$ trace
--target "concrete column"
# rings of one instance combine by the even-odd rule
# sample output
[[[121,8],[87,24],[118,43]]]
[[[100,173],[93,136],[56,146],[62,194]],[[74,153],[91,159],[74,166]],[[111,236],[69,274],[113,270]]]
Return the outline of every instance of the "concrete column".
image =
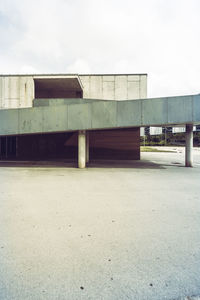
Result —
[[[193,125],[189,124],[186,124],[186,136],[185,153],[185,166],[188,167],[192,167],[193,165],[193,158],[192,154],[193,144]]]
[[[86,163],[90,162],[89,161],[89,131],[87,131],[86,136]]]
[[[78,132],[78,167],[81,168],[85,168],[86,164],[86,134],[85,130],[82,130]]]

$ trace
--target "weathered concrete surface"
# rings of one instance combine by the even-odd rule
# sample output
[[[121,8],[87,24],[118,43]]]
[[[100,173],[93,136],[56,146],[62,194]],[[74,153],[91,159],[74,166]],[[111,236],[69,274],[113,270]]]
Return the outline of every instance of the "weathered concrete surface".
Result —
[[[186,297],[182,297],[174,300],[200,300],[200,296],[188,296]]]
[[[47,74],[41,75],[34,74],[36,75],[0,75],[0,108],[10,108],[31,107],[34,94],[37,96],[38,92],[38,82],[45,93],[40,93],[40,98],[50,90],[51,96],[55,95],[54,90],[63,90],[63,86],[70,91],[83,89],[84,98],[92,98],[110,100],[122,100],[143,98],[147,98],[147,74],[115,74],[111,75],[105,74],[91,74],[87,75],[69,74]],[[40,83],[41,79],[43,82],[42,87]],[[47,81],[51,82],[49,85]],[[67,80],[64,83],[63,80]],[[45,80],[46,84],[44,85]]]
[[[186,124],[186,137],[185,142],[186,146],[185,153],[185,166],[188,167],[192,167],[193,165],[193,157],[192,153],[193,147],[193,125],[190,125]]]
[[[84,87],[83,92],[83,98],[92,98],[110,100],[125,100],[130,99],[147,98],[147,74],[95,74],[91,75],[79,75],[80,79],[82,82]]]
[[[0,135],[7,135],[35,133],[56,132],[76,130],[83,130],[121,128],[154,125],[160,126],[165,124],[165,126],[179,124],[196,124],[200,123],[200,95],[186,96],[162,98],[119,101],[93,101],[85,103],[84,102],[77,104],[69,104],[54,106],[45,106],[29,108],[19,109],[0,110]]]
[[[78,134],[78,167],[82,169],[85,168],[86,164],[86,132],[84,131],[79,131]]]
[[[33,76],[0,76],[0,108],[10,108],[27,107],[31,107],[32,105],[32,101],[34,97],[34,83]]]
[[[130,168],[128,164],[121,168],[92,168],[83,170],[59,168],[0,168],[0,299],[58,300],[71,299],[130,299],[147,300],[173,299],[200,294],[200,196],[199,189],[200,167],[200,151],[195,150],[194,161],[194,168],[184,168],[184,152],[180,149],[180,153],[142,153],[143,160],[134,163],[136,168]]]
[[[97,99],[75,98],[63,98],[65,99],[57,98],[51,98],[37,99],[37,98],[33,100],[33,107],[48,106],[62,106],[68,104],[81,104],[94,102],[105,101],[101,99]]]

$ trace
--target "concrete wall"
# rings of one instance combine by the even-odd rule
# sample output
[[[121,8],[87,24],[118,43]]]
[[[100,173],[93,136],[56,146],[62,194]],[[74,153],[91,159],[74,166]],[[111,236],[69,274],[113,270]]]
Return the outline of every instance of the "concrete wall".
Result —
[[[31,107],[32,105],[32,101],[34,97],[34,84],[33,77],[29,76],[1,76],[0,79],[0,108],[14,108],[27,107]]]
[[[39,159],[47,160],[56,158],[77,159],[77,155],[78,153],[77,149],[78,143],[78,132],[67,132],[65,133],[47,134],[43,134],[27,135],[17,136],[17,158],[21,160],[32,159],[38,160]]]
[[[127,75],[79,75],[84,88],[83,91],[83,98],[89,98],[109,100],[124,100],[146,98],[147,96],[147,75],[143,74],[139,75]]]
[[[17,137],[15,136],[2,136],[4,137],[0,137],[0,159],[11,159],[16,157],[17,147],[17,142],[16,144]]]
[[[62,99],[69,98],[73,99],[76,98],[81,98],[81,95],[83,95],[79,92],[73,91],[57,90],[53,90],[49,89],[51,90],[40,90],[39,93],[36,89],[35,94],[35,98],[48,100],[48,99],[64,98]]]
[[[132,99],[147,98],[147,75],[79,75],[79,78],[83,86],[83,97],[91,99],[92,98],[96,99],[113,100],[123,100]],[[0,108],[16,108],[31,107],[33,99],[35,98],[34,93],[34,78],[65,78],[65,76],[61,76],[57,75],[54,76],[50,75],[39,76],[35,75],[21,76],[8,76],[0,76]],[[49,95],[50,99],[54,96]]]
[[[115,159],[124,160],[136,160],[140,159],[140,128],[127,128],[125,129],[104,130],[92,131],[89,132],[90,150],[90,159],[106,159],[111,160]]]
[[[57,158],[61,158],[77,160],[78,154],[78,131],[74,132],[70,132],[53,134],[38,134],[17,136],[17,158],[21,160],[33,159],[37,160],[40,159],[47,160]],[[108,160],[118,159],[129,160],[140,159],[139,128],[133,128],[129,129],[100,130],[96,131],[89,131],[90,160],[95,159],[110,159]],[[2,157],[5,159],[10,158],[9,154],[7,157]]]

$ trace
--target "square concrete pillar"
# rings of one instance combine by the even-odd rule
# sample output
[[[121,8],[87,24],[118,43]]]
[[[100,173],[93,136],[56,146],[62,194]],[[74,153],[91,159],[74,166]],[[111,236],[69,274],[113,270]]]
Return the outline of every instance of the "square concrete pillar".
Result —
[[[192,153],[193,147],[193,125],[189,124],[186,124],[186,136],[185,153],[185,166],[188,167],[192,167],[193,165],[193,157]]]
[[[81,168],[85,168],[86,164],[86,134],[85,130],[80,130],[78,133],[78,167]]]

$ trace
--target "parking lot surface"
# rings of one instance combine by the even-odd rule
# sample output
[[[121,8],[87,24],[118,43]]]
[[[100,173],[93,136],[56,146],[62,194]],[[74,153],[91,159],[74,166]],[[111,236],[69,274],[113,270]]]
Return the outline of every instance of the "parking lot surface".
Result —
[[[71,168],[64,164],[54,165],[10,165],[1,164],[0,173],[0,300],[19,300],[28,299],[32,300],[97,299],[170,299],[183,299],[187,296],[198,296],[200,292],[200,152],[198,148],[194,150],[194,168],[184,168],[184,149],[180,148],[171,153],[142,153],[142,160],[130,163],[126,162],[107,162],[91,163],[89,168],[83,170]]]

